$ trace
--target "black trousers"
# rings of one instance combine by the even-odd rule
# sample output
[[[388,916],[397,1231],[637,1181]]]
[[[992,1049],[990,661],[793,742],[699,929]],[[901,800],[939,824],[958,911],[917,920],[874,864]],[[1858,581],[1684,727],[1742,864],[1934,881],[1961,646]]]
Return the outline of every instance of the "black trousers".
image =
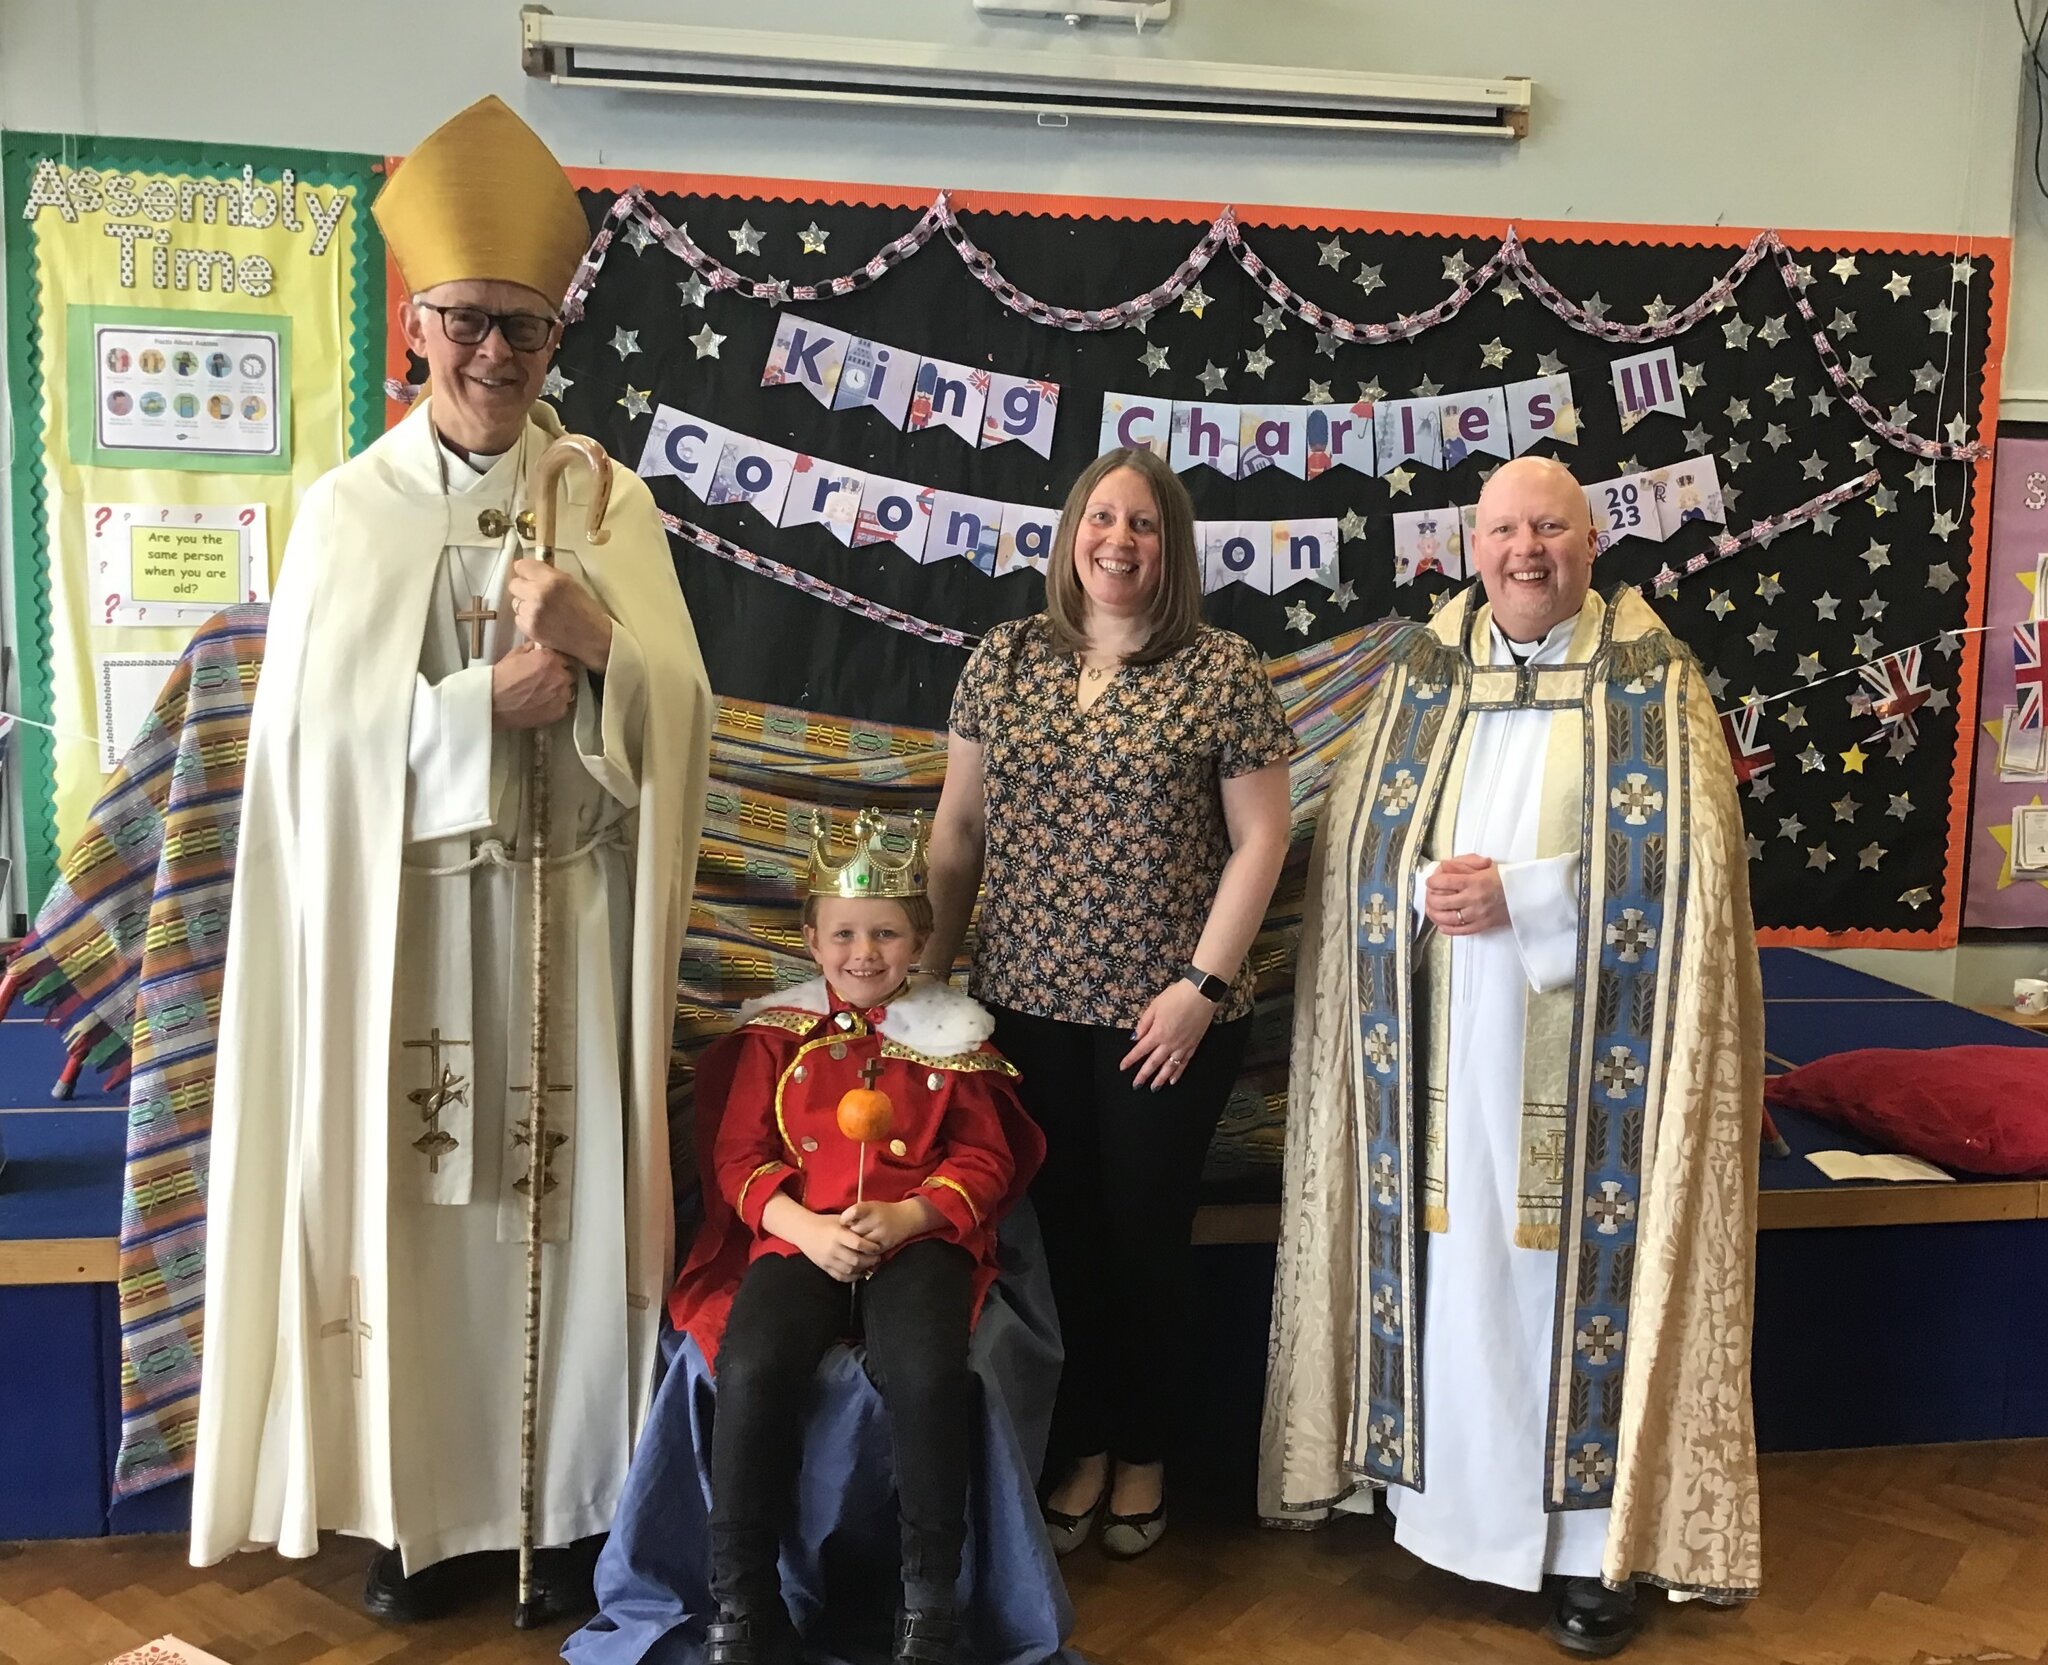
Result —
[[[905,1604],[915,1610],[952,1607],[965,1538],[969,1434],[977,1390],[967,1362],[975,1262],[960,1246],[928,1238],[904,1246],[859,1285],[842,1284],[800,1254],[762,1257],[750,1265],[737,1292],[718,1355],[712,1438],[712,1595],[725,1609],[758,1610],[781,1598],[777,1564],[781,1530],[792,1517],[805,1417],[818,1364],[831,1345],[848,1334],[855,1289],[870,1371],[890,1412],[898,1486]]]
[[[1032,1187],[1059,1316],[1065,1359],[1048,1446],[1046,1476],[1053,1483],[1077,1459],[1104,1452],[1129,1464],[1162,1460],[1175,1384],[1181,1379],[1191,1232],[1204,1160],[1249,1040],[1250,1016],[1211,1027],[1179,1081],[1158,1090],[1131,1085],[1134,1072],[1117,1068],[1133,1043],[1127,1030],[1044,1018],[997,1007],[995,1044],[1021,1072],[1020,1097],[1047,1137],[1047,1157]]]

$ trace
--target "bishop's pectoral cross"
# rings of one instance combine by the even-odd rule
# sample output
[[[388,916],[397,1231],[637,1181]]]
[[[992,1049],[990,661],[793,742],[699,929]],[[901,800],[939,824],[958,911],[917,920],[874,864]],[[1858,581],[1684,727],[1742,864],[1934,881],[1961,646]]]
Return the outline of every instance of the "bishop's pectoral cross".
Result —
[[[467,1101],[468,1079],[457,1074],[442,1062],[441,1051],[444,1047],[467,1046],[469,1042],[443,1038],[436,1025],[426,1040],[414,1040],[403,1043],[407,1049],[430,1049],[430,1072],[434,1078],[429,1085],[409,1091],[406,1098],[419,1108],[422,1119],[428,1123],[427,1130],[411,1147],[429,1157],[430,1173],[438,1174],[441,1159],[459,1149],[459,1141],[439,1125],[439,1117],[453,1105]]]
[[[470,646],[469,655],[472,660],[479,658],[484,651],[484,628],[487,623],[494,621],[500,616],[497,609],[485,607],[485,597],[473,594],[470,608],[458,611],[455,615],[456,622],[469,624],[470,630]]]
[[[539,1165],[542,1177],[542,1196],[555,1190],[559,1183],[552,1171],[553,1157],[561,1147],[568,1142],[569,1135],[548,1127],[544,1135],[545,1149]],[[535,1162],[529,1152],[527,1172],[515,1182],[514,1189],[524,1195],[531,1190]],[[514,1146],[523,1146],[529,1143],[528,1129],[523,1121],[513,1131]],[[568,1085],[552,1085],[545,1090],[550,1094],[571,1092],[573,1088]],[[531,1090],[529,1085],[518,1085],[507,1090],[513,1095],[526,1095]]]

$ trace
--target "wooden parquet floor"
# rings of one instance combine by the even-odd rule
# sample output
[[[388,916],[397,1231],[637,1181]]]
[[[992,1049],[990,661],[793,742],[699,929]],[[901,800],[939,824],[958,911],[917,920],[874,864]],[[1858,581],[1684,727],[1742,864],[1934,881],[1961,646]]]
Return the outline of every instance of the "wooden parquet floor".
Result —
[[[1638,1665],[1911,1665],[1969,1661],[2048,1665],[2048,1441],[1774,1457],[1765,1461],[1767,1586],[1760,1600],[1733,1612],[1646,1598],[1646,1632],[1627,1657]],[[1067,1564],[1080,1621],[1074,1645],[1102,1665],[1421,1665],[1500,1665],[1562,1658],[1539,1635],[1542,1599],[1451,1579],[1397,1550],[1380,1519],[1348,1519],[1318,1534],[1275,1533],[1238,1523],[1178,1519],[1162,1547],[1136,1564],[1112,1564],[1090,1547]],[[238,1665],[468,1665],[552,1660],[568,1629],[522,1635],[509,1629],[509,1602],[411,1631],[378,1626],[356,1606],[368,1546],[337,1540],[309,1563],[253,1554],[203,1572],[184,1565],[182,1539],[136,1538],[0,1547],[0,1665],[89,1665],[168,1632]]]

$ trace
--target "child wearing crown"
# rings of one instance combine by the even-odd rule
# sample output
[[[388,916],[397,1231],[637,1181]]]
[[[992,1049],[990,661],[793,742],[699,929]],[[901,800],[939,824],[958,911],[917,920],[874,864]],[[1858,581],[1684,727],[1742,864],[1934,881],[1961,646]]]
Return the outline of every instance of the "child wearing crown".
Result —
[[[720,1610],[708,1633],[708,1665],[794,1665],[797,1643],[777,1577],[778,1546],[791,1512],[805,1415],[818,1363],[832,1343],[858,1331],[891,1418],[901,1525],[903,1587],[892,1656],[901,1665],[952,1665],[963,1645],[956,1595],[965,1536],[970,1430],[978,1402],[967,1359],[970,1331],[996,1274],[996,1227],[1040,1166],[1044,1140],[1015,1097],[1013,1068],[988,1044],[994,1021],[976,1001],[937,982],[907,980],[933,923],[925,893],[926,827],[920,814],[907,841],[871,809],[856,820],[852,858],[832,864],[822,815],[815,818],[803,937],[822,976],[742,1007],[740,1027],[705,1051],[696,1076],[698,1138],[706,1217],[669,1301],[672,1323],[692,1336],[714,1370],[719,1395],[712,1435],[711,1590]]]

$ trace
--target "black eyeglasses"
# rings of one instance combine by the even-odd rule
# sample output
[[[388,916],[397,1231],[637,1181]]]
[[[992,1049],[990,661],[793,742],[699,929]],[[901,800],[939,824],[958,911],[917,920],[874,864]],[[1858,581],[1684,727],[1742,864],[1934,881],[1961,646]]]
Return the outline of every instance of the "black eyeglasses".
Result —
[[[440,316],[444,333],[456,345],[472,346],[481,345],[495,328],[502,332],[508,345],[518,352],[534,352],[543,349],[548,343],[556,322],[553,317],[525,312],[494,313],[478,307],[461,305],[448,306],[417,300],[412,304]]]

